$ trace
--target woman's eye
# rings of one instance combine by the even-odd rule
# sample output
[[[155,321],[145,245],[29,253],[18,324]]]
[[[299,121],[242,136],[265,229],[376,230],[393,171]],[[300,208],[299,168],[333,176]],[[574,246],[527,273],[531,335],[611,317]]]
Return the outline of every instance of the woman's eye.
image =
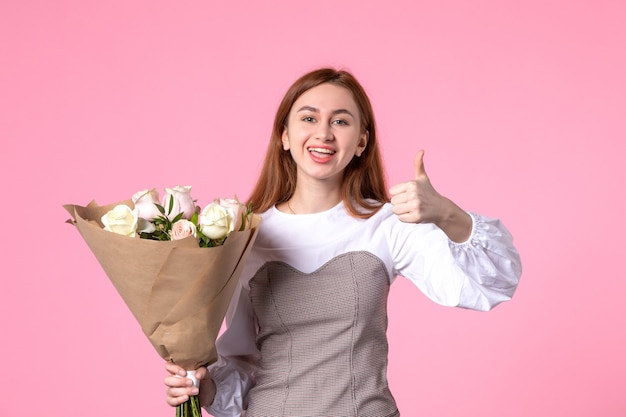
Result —
[[[338,120],[335,120],[331,123],[338,125],[348,125],[348,122],[346,120],[340,119],[336,119]]]
[[[316,120],[312,117],[310,116],[306,116],[302,118],[303,121],[308,122],[313,122]]]

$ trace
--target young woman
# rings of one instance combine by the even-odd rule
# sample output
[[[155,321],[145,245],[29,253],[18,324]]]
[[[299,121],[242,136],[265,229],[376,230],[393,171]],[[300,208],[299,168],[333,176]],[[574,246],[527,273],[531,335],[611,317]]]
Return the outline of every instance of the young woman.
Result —
[[[521,271],[520,260],[509,233],[499,221],[466,212],[434,190],[424,169],[422,150],[415,157],[415,179],[392,187],[387,194],[371,104],[362,87],[349,72],[320,68],[301,77],[290,87],[278,108],[264,166],[250,200],[254,211],[262,215],[261,227],[227,316],[227,329],[217,343],[219,362],[196,372],[201,382],[201,404],[215,417],[240,416],[247,408],[246,416],[400,416],[387,384],[386,306],[389,287],[398,274],[410,279],[427,297],[440,304],[486,311],[513,296]],[[165,378],[168,404],[175,406],[198,392],[184,376],[186,371],[172,364],[165,364],[171,375]]]

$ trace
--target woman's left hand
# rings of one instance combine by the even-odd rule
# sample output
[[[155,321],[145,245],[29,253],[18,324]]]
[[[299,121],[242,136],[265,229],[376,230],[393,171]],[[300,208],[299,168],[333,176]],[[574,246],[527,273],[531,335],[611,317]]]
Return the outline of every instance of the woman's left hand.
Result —
[[[433,187],[425,171],[423,159],[424,155],[424,151],[420,150],[415,157],[414,163],[415,171],[415,179],[411,181],[401,183],[394,186],[390,189],[391,199],[391,203],[393,207],[393,212],[398,216],[401,221],[409,223],[438,223],[441,219],[442,213],[442,209],[445,205],[445,200]]]
[[[415,157],[414,162],[415,176],[414,180],[397,184],[390,189],[392,207],[394,212],[402,222],[413,223],[434,223],[444,231],[450,239],[459,242],[466,241],[471,232],[472,226],[471,217],[453,202],[436,191],[432,185],[424,167],[424,151],[420,150]]]

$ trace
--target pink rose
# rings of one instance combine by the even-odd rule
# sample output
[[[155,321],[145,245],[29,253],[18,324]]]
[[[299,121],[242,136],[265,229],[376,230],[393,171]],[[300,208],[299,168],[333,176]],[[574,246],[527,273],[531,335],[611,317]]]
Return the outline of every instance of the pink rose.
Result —
[[[190,194],[191,186],[177,186],[173,188],[165,188],[166,193],[163,198],[162,205],[165,209],[167,217],[171,220],[182,212],[184,219],[191,219],[195,211],[196,207],[194,202]],[[170,203],[173,199],[173,203],[171,212],[169,211]]]
[[[155,218],[161,215],[160,211],[158,209],[155,204],[159,202],[159,197],[158,192],[154,189],[149,190],[145,189],[137,192],[132,196],[132,201],[134,202],[135,208],[138,212],[138,217],[146,220],[151,221]]]
[[[181,219],[172,225],[172,228],[170,232],[170,236],[171,240],[176,240],[183,239],[187,237],[192,236],[196,237],[196,226],[190,221],[185,219]]]
[[[216,201],[218,204],[231,210],[232,210],[231,219],[232,217],[232,223],[230,231],[239,231],[242,225],[243,217],[246,213],[247,209],[244,205],[240,203],[236,197],[233,199],[227,199],[221,198]]]

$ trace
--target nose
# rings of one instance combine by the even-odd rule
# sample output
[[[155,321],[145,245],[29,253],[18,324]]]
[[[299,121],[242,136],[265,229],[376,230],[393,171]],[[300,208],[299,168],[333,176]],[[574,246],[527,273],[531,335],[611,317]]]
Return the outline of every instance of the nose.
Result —
[[[315,135],[316,138],[321,140],[328,141],[333,140],[334,136],[333,131],[329,123],[319,123],[316,130]]]

